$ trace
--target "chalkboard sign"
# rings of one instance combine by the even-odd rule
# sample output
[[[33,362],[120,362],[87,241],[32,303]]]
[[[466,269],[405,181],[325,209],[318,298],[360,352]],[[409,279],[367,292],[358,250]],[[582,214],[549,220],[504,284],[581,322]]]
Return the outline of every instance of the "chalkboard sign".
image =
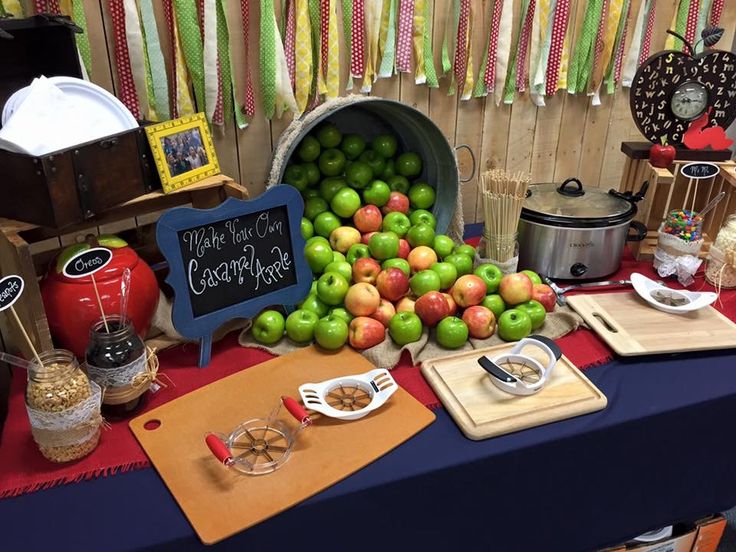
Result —
[[[82,278],[94,274],[109,264],[113,256],[111,250],[101,247],[86,250],[72,257],[63,267],[63,274],[68,277],[73,279]]]
[[[703,162],[694,162],[683,165],[680,170],[681,174],[687,178],[696,179],[705,179],[712,178],[718,175],[720,170],[719,166],[713,163]]]
[[[171,209],[160,218],[157,227],[157,242],[169,265],[170,272],[167,280],[175,291],[172,319],[175,327],[184,337],[201,339],[200,367],[209,363],[212,332],[230,319],[253,316],[266,306],[296,303],[307,294],[311,285],[312,275],[303,254],[304,244],[300,229],[303,206],[301,195],[292,186],[274,186],[257,199],[246,201],[231,198],[214,209],[204,210],[182,207]]]
[[[24,287],[24,281],[20,276],[14,275],[10,275],[0,279],[0,311],[10,308],[18,299],[22,294]]]

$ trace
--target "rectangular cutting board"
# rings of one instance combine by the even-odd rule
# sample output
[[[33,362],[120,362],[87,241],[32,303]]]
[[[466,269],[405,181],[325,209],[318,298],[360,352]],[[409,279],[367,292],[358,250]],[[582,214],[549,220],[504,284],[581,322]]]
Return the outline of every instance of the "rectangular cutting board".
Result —
[[[311,346],[296,352],[273,359],[208,385],[133,419],[129,426],[204,544],[212,544],[262,521],[304,500],[355,472],[399,445],[434,421],[435,415],[400,387],[381,408],[359,420],[344,421],[313,415],[314,424],[300,433],[288,461],[273,473],[256,476],[239,474],[218,462],[204,442],[207,432],[230,433],[237,425],[251,418],[266,418],[284,394],[299,399],[298,386],[304,383],[315,383],[341,376],[363,373],[376,368],[361,355],[347,348],[337,353],[324,353]],[[148,430],[143,425],[152,420],[159,420],[159,428]]]
[[[685,314],[671,314],[660,311],[649,305],[633,291],[583,295],[575,295],[567,298],[567,302],[604,341],[620,356],[630,356],[732,348],[736,347],[736,325],[726,317],[711,306]]]
[[[487,348],[464,352],[424,361],[421,368],[422,372],[466,437],[476,441],[529,428],[600,410],[607,406],[607,398],[564,356],[559,360],[547,385],[538,393],[528,396],[514,396],[499,389],[490,381],[490,377],[476,361],[485,355],[491,358],[512,348],[514,344],[505,344]],[[522,352],[544,363],[544,355],[538,348],[528,347]]]

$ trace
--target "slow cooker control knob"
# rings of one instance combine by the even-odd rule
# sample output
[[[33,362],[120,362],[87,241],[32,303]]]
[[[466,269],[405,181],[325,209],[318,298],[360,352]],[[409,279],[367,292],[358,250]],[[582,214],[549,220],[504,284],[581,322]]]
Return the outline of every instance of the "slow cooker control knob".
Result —
[[[587,272],[588,268],[585,264],[581,263],[574,263],[570,269],[570,273],[575,277],[581,277]]]

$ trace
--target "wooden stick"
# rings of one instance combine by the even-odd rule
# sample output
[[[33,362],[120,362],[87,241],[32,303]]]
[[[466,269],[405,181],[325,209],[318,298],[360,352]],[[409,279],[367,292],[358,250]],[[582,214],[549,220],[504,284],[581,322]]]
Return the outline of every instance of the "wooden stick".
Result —
[[[688,184],[687,190],[686,191],[686,195],[684,199],[682,209],[687,209],[687,203],[690,193],[693,182],[693,178],[690,178]]]
[[[98,303],[105,329],[106,333],[110,333],[108,325],[101,300],[96,281],[92,273],[91,278]]]
[[[667,198],[662,216],[662,220],[666,218],[669,211],[671,200],[676,183],[679,171],[680,165],[678,162],[675,166],[675,170],[674,172],[672,181],[670,185]]]
[[[43,368],[43,364],[37,351],[34,346],[17,313],[13,306],[10,307],[11,312],[19,328],[27,342],[40,368]]]

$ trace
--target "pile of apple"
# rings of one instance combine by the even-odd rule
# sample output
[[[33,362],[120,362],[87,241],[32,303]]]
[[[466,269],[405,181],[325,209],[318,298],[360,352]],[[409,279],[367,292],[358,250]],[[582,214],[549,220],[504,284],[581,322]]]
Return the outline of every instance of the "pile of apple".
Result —
[[[302,141],[284,176],[284,181],[300,190],[306,203],[300,231],[307,242],[303,253],[315,277],[310,293],[286,319],[278,310],[266,310],[255,319],[252,331],[255,339],[264,344],[274,344],[285,335],[297,344],[315,341],[328,351],[338,349],[348,342],[354,349],[368,349],[386,340],[386,332],[399,347],[420,340],[424,327],[435,328],[436,341],[448,350],[462,347],[469,338],[486,339],[497,331],[502,340],[515,341],[524,338],[543,323],[547,312],[554,310],[555,294],[533,271],[504,275],[494,264],[483,264],[473,269],[476,249],[466,244],[456,244],[448,236],[435,233],[436,217],[429,211],[435,202],[435,190],[430,184],[415,180],[422,172],[422,158],[414,152],[397,154],[397,138],[387,135],[378,136],[370,146],[357,134],[342,135],[335,126],[327,122]]]

